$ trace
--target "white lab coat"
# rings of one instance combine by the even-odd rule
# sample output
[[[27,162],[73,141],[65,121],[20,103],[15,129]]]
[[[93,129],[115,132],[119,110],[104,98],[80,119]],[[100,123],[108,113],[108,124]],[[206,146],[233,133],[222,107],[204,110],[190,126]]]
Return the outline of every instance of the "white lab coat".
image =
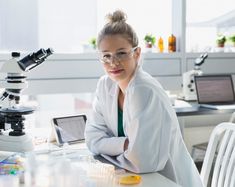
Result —
[[[110,161],[119,166],[133,172],[138,173],[159,172],[184,187],[201,187],[202,185],[198,172],[187,150],[182,138],[177,118],[174,110],[165,92],[157,81],[147,73],[143,71],[141,67],[138,67],[126,90],[123,111],[123,126],[126,137],[118,137],[118,133],[117,129],[118,125],[118,105],[117,101],[119,89],[117,84],[106,75],[100,78],[97,87],[96,94],[93,105],[93,114],[88,119],[85,132],[85,137],[88,148],[95,154],[100,154]],[[128,137],[129,141],[128,149],[124,152],[123,150],[125,138]]]

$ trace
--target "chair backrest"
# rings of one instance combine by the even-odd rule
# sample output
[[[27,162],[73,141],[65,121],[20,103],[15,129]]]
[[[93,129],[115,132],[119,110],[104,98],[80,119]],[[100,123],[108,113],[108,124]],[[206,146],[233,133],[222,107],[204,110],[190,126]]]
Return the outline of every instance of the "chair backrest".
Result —
[[[211,174],[211,187],[235,187],[235,124],[230,122],[225,122],[216,126],[211,135],[202,167],[201,174],[201,178],[204,185],[206,187],[208,184],[210,176]]]
[[[230,118],[229,122],[235,122],[235,112],[233,112]]]

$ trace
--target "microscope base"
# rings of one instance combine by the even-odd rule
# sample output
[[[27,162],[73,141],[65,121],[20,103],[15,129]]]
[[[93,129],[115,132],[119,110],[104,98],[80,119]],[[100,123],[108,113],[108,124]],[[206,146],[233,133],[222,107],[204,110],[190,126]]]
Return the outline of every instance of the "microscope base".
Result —
[[[0,135],[0,151],[18,152],[25,152],[32,151],[34,148],[33,142],[31,137],[29,135],[25,134],[26,135],[18,136]]]

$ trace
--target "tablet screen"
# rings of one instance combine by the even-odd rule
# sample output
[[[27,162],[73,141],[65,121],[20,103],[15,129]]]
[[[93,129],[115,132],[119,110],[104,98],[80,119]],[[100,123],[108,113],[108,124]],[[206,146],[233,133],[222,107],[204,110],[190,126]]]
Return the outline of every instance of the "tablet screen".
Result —
[[[85,140],[84,135],[86,120],[86,116],[84,115],[80,115],[76,116],[69,116],[65,117],[53,118],[54,126],[57,138],[57,140],[59,144],[68,143],[74,143],[78,141]]]

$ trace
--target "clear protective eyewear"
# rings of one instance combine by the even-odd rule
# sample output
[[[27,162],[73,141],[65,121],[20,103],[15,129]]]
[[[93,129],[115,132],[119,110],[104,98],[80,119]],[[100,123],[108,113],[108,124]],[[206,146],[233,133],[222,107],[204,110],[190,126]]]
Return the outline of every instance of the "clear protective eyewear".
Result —
[[[109,64],[114,63],[114,59],[115,60],[118,62],[124,61],[128,59],[129,59],[129,58],[135,51],[138,47],[139,46],[137,46],[133,48],[128,52],[124,50],[121,50],[114,54],[106,52],[102,53],[102,52],[99,53],[99,57],[100,61],[104,64]]]

